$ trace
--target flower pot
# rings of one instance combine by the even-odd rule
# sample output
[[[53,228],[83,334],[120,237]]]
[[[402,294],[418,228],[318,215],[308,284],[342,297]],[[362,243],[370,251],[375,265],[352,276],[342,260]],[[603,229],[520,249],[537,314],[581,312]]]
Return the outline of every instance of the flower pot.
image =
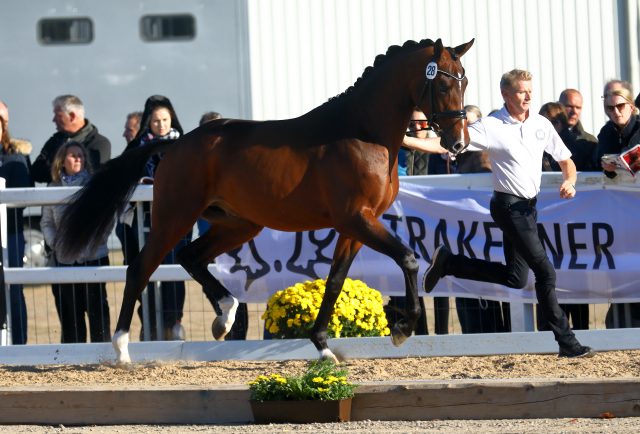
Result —
[[[293,401],[267,401],[263,402],[255,401],[250,401],[255,423],[319,423],[342,422],[350,421],[351,406],[352,398],[336,401],[317,401],[313,400]]]

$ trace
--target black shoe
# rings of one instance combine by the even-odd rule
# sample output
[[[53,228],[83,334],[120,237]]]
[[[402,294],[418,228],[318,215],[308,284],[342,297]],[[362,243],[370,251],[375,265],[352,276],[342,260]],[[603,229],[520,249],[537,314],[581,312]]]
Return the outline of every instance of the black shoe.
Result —
[[[444,269],[445,262],[454,254],[445,246],[441,244],[435,251],[432,258],[430,266],[425,273],[423,279],[423,288],[426,293],[430,293],[441,278],[445,276]]]
[[[570,348],[562,348],[561,346],[558,357],[561,358],[580,358],[584,357],[589,358],[594,357],[596,353],[594,349],[588,346],[584,346],[577,344]]]

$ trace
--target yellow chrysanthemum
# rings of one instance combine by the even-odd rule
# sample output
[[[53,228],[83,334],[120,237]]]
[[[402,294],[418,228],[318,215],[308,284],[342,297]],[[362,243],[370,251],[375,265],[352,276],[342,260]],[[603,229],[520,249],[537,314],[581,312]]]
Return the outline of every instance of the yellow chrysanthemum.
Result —
[[[323,382],[324,380],[324,378],[320,377],[315,377],[312,381],[316,383]]]

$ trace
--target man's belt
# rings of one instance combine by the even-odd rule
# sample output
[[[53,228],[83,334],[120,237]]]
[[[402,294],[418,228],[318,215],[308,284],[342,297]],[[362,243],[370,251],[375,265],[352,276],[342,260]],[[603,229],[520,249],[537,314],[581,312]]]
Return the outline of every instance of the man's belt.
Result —
[[[524,202],[530,206],[535,206],[537,202],[537,196],[529,199],[507,193],[495,191],[493,193],[493,198],[497,201],[510,204],[513,203]]]

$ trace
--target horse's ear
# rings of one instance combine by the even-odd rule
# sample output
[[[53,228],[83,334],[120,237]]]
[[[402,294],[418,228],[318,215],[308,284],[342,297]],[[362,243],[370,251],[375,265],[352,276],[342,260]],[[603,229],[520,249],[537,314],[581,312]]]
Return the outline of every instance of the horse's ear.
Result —
[[[434,49],[434,60],[437,61],[440,59],[442,54],[444,50],[444,47],[441,39],[440,38],[435,42]]]
[[[460,57],[464,55],[471,47],[473,44],[475,40],[475,38],[465,44],[460,45],[454,48],[455,53]]]

